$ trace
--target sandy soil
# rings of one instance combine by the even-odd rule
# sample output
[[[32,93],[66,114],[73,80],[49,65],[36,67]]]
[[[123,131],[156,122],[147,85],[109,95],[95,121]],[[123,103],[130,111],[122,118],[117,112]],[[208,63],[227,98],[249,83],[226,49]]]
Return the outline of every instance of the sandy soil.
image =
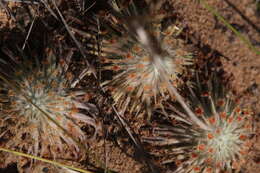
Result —
[[[188,28],[189,34],[193,36],[195,42],[200,42],[205,45],[209,45],[213,49],[219,52],[228,59],[223,58],[222,61],[225,71],[233,74],[234,78],[232,85],[238,93],[245,93],[243,97],[245,101],[245,105],[250,105],[253,109],[255,113],[256,142],[250,154],[250,159],[247,163],[246,168],[242,173],[253,173],[260,172],[260,55],[258,55],[251,50],[238,38],[219,21],[203,7],[195,1],[187,0],[172,0],[172,5],[173,7],[183,20],[183,26]],[[120,147],[112,142],[101,139],[101,140],[90,143],[91,153],[104,162],[109,169],[124,173],[138,173],[147,171],[146,165],[133,158],[134,153],[133,148],[128,145],[123,145]],[[256,6],[252,0],[228,0],[237,8],[256,26],[253,27],[244,19],[228,4],[223,0],[219,0],[215,1],[209,1],[210,5],[214,6],[223,16],[255,45],[260,52],[260,17],[255,14]],[[5,12],[1,9],[0,14],[0,27],[12,27],[13,24],[10,19],[6,16]],[[138,129],[139,124],[135,122],[130,122],[131,128]],[[127,139],[124,143],[130,143]],[[123,136],[127,136],[127,134],[123,134]]]

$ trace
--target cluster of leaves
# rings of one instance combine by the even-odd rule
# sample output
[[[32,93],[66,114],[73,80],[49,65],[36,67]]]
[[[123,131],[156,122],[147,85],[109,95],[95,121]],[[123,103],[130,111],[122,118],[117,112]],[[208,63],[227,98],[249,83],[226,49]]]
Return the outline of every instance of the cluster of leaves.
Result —
[[[3,139],[11,135],[11,139],[4,145],[11,150],[16,148],[20,151],[25,151],[29,154],[42,157],[65,157],[77,160],[81,157],[85,157],[85,154],[80,147],[78,142],[85,143],[87,139],[81,128],[87,124],[95,128],[96,133],[100,129],[95,120],[95,115],[97,115],[98,111],[95,105],[88,103],[86,99],[88,95],[87,90],[76,89],[76,77],[68,70],[72,53],[71,50],[66,58],[59,59],[54,56],[53,50],[47,49],[47,57],[41,61],[37,58],[27,58],[17,59],[9,58],[9,60],[1,59],[1,78],[4,82],[1,85],[1,93],[0,97],[1,105],[1,136]],[[7,72],[7,67],[9,68]]]
[[[169,103],[166,110],[159,111],[159,114],[164,115],[166,114],[172,121],[167,125],[159,123],[150,128],[149,136],[144,137],[143,141],[154,146],[159,146],[162,148],[153,153],[154,155],[162,157],[167,152],[167,160],[163,161],[166,164],[174,163],[177,167],[176,172],[203,172],[207,173],[224,171],[231,172],[234,170],[240,170],[246,161],[247,155],[254,141],[251,137],[254,131],[253,124],[253,113],[247,108],[243,108],[239,100],[227,88],[223,86],[223,82],[214,74],[209,77],[209,80],[203,80],[199,77],[194,87],[190,89],[190,94],[188,97],[189,104],[194,113],[205,123],[209,130],[205,130],[196,125],[193,121],[189,119],[185,111],[174,104]]]
[[[163,30],[161,22],[163,17],[167,14],[158,14],[160,6],[147,6],[148,9],[139,10],[134,3],[130,3],[127,7],[123,7],[120,3],[112,0],[111,5],[113,8],[112,12],[101,17],[106,28],[103,35],[101,35],[100,52],[97,53],[103,66],[103,70],[112,70],[114,74],[111,80],[107,81],[102,84],[106,90],[110,90],[115,102],[119,109],[124,110],[130,106],[130,112],[141,112],[144,106],[149,113],[151,107],[160,106],[163,100],[167,100],[167,96],[173,96],[171,89],[173,86],[179,88],[184,82],[184,78],[193,70],[187,70],[193,66],[192,54],[185,50],[184,41],[176,37],[181,30],[176,26],[169,26]]]

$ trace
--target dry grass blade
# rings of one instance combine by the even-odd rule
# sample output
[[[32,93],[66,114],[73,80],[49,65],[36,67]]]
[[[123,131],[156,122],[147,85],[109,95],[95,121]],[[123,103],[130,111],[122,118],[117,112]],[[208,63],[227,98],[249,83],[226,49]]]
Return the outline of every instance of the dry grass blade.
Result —
[[[2,0],[5,2],[16,2],[21,3],[34,4],[38,4],[40,3],[36,0]]]
[[[55,1],[53,0],[52,1],[52,2],[61,19],[63,24],[64,24],[65,27],[70,36],[73,40],[78,48],[82,56],[84,57],[86,65],[89,67],[91,66],[87,59],[86,60],[86,56],[84,48],[81,44],[75,37],[73,33],[71,31],[67,23],[59,9]]]
[[[27,154],[11,150],[3,148],[0,148],[0,151],[2,151],[14,154],[18,156],[26,157],[32,159],[38,160],[44,162],[52,164],[56,166],[63,167],[76,171],[83,173],[94,173],[92,172],[78,168],[75,168],[75,167],[63,164],[61,164],[61,163],[46,159],[40,157],[34,156]]]
[[[244,36],[235,28],[227,21],[226,21],[224,17],[220,15],[217,11],[204,0],[199,0],[204,7],[211,13],[217,17],[220,21],[224,23],[225,26],[233,32],[234,32],[237,37],[246,45],[253,51],[258,55],[260,55],[260,51],[255,47],[252,44],[248,39]]]
[[[113,109],[116,114],[116,115],[119,120],[119,121],[124,128],[127,132],[130,137],[130,138],[134,143],[137,149],[140,153],[140,156],[145,162],[149,167],[152,173],[156,173],[158,172],[155,167],[147,157],[147,154],[142,146],[141,142],[136,138],[133,135],[130,128],[123,118],[122,118],[120,114],[117,110],[114,105],[111,105]]]
[[[31,24],[28,32],[25,39],[24,43],[22,47],[22,49],[23,51],[26,45],[32,30],[36,17],[36,15],[35,15]]]
[[[234,12],[235,11],[250,25],[260,36],[260,28],[255,24],[247,17],[242,13],[243,12],[239,10],[233,3],[228,0],[224,0],[233,10],[234,8]]]
[[[192,121],[198,125],[200,127],[205,130],[212,130],[208,127],[210,126],[208,126],[199,119],[198,118],[189,107],[185,102],[183,98],[178,92],[174,86],[171,86],[171,91],[174,95],[175,96],[177,101],[180,103],[183,108],[187,113]]]

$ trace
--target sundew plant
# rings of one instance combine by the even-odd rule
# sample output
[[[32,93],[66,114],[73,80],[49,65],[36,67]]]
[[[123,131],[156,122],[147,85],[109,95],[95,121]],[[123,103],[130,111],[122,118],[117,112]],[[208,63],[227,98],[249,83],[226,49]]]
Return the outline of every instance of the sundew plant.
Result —
[[[18,151],[23,151],[36,156],[57,158],[62,152],[62,157],[78,159],[86,154],[78,145],[78,142],[85,142],[87,138],[85,133],[80,128],[89,124],[96,131],[98,127],[95,120],[95,116],[98,112],[94,105],[87,103],[86,99],[87,92],[75,87],[75,78],[72,73],[68,70],[70,63],[70,57],[57,59],[49,48],[47,57],[41,61],[38,59],[21,58],[20,60],[12,58],[1,59],[1,65],[0,63],[2,83],[1,81],[0,96],[1,110],[0,114],[1,122],[1,138],[8,138],[11,134],[11,137],[5,146],[10,149],[18,149]],[[63,130],[65,129],[67,133]]]
[[[34,32],[39,33],[42,23],[48,31],[53,30],[54,35],[47,33],[48,37],[54,36],[77,47],[81,56],[80,63],[85,63],[87,67],[75,67],[71,60],[74,48],[70,49],[68,56],[55,56],[68,48],[61,46],[55,54],[50,48],[46,52],[46,57],[37,57],[33,58],[9,56],[0,58],[0,151],[4,156],[0,161],[0,167],[16,162],[19,172],[63,172],[90,172],[73,166],[92,168],[109,172],[110,167],[114,167],[113,161],[120,158],[106,157],[109,155],[122,157],[121,153],[114,155],[113,146],[106,145],[107,141],[114,140],[122,146],[121,151],[131,156],[133,149],[142,156],[139,160],[150,168],[151,172],[157,172],[157,167],[165,172],[186,173],[225,173],[242,172],[255,139],[254,114],[250,109],[244,106],[243,101],[238,99],[214,73],[201,80],[207,71],[199,68],[207,61],[212,62],[215,52],[209,47],[204,48],[205,40],[203,32],[199,41],[201,34],[192,32],[201,26],[185,23],[194,21],[185,15],[181,16],[177,11],[183,11],[181,1],[173,8],[174,0],[113,0],[92,2],[83,0],[59,1],[21,1],[27,4],[23,5],[30,14],[16,22],[23,33],[30,25],[22,50],[32,47],[27,39],[34,39]],[[240,24],[230,24],[212,7],[204,0],[197,1],[222,23],[256,54],[260,53],[251,42],[238,31]],[[104,146],[104,153],[90,154],[86,160],[88,139],[100,132],[102,122],[105,126],[102,142],[98,139],[90,149],[95,151],[100,145]],[[22,13],[15,9],[13,16],[7,4],[0,2],[1,7],[4,7],[13,20]],[[95,158],[94,154],[105,154],[105,165]],[[121,140],[124,133],[121,127],[127,132],[132,142]],[[96,115],[102,112],[102,121],[97,123]],[[179,25],[185,26],[184,30],[177,24],[182,17],[186,19]],[[116,117],[122,125],[119,129],[114,121]],[[207,18],[203,18],[208,28],[211,21]],[[89,93],[88,88],[83,88],[87,82],[93,92]],[[217,30],[226,31],[215,22]],[[89,97],[94,96],[92,100],[96,105],[89,103]],[[19,25],[20,21],[27,23],[25,27]],[[127,152],[123,151],[125,146],[131,146]],[[135,115],[141,116],[149,121],[144,121]],[[11,30],[5,36],[14,35]],[[116,161],[116,167],[124,167]],[[95,160],[93,164],[87,164],[90,160]],[[230,43],[234,41],[233,37],[228,39]],[[5,42],[6,38],[2,38],[0,44]],[[83,69],[79,76],[73,76]],[[29,4],[37,4],[37,9]],[[41,45],[46,40],[38,40]],[[67,162],[74,166],[63,165]],[[38,5],[47,8],[42,10]],[[108,8],[99,11],[103,6]],[[146,154],[146,148],[151,155]],[[211,52],[203,57],[207,51]],[[141,115],[148,114],[148,118]],[[84,77],[85,81],[79,82]],[[126,118],[120,116],[125,114]],[[45,15],[48,10],[49,14]]]
[[[101,62],[103,66],[102,70],[109,70],[113,71],[113,78],[103,83],[105,89],[110,90],[117,106],[122,110],[129,108],[130,112],[139,112],[145,107],[149,109],[154,105],[161,104],[162,100],[167,98],[169,95],[173,96],[169,88],[173,87],[178,87],[184,83],[183,76],[188,74],[188,68],[194,63],[191,54],[184,49],[184,41],[176,38],[180,30],[177,26],[172,26],[162,29],[161,22],[164,14],[157,14],[162,4],[155,5],[149,9],[140,9],[132,2],[126,6],[116,1],[111,1],[111,5],[114,11],[102,17],[106,29],[101,36],[100,50],[99,55]]]
[[[233,169],[239,171],[244,163],[246,162],[247,155],[253,143],[251,136],[253,133],[253,113],[247,108],[243,108],[233,94],[224,88],[222,83],[215,76],[211,76],[208,82],[198,81],[197,86],[190,90],[190,105],[194,113],[209,129],[203,129],[194,123],[185,113],[171,104],[168,105],[169,116],[173,118],[172,126],[166,126],[158,124],[153,127],[151,135],[153,136],[143,138],[143,141],[160,147],[159,151],[165,149],[169,159],[166,163],[175,162],[177,167],[175,171],[177,173],[191,173],[195,172],[212,173],[217,173],[226,171],[231,173]],[[164,114],[167,112],[161,112]]]

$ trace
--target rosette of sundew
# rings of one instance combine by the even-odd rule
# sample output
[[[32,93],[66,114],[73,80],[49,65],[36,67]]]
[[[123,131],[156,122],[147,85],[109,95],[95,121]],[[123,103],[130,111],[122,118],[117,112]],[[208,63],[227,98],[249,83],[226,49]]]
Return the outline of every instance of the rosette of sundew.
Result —
[[[85,156],[86,152],[82,151],[82,147],[79,147],[79,143],[84,143],[88,139],[86,133],[81,129],[88,126],[95,134],[100,128],[95,118],[98,113],[96,106],[87,102],[85,98],[88,96],[88,92],[75,86],[76,77],[69,70],[71,56],[66,56],[65,58],[56,58],[50,48],[47,52],[47,57],[41,61],[36,58],[25,58],[15,59],[14,57],[2,59],[0,64],[1,72],[0,98],[1,108],[0,116],[1,124],[1,132],[0,136],[2,140],[9,139],[5,146],[9,149],[27,153],[36,156],[54,158],[61,157],[65,159],[79,159]],[[73,53],[70,51],[69,55]]]
[[[233,94],[222,85],[224,84],[213,75],[209,81],[198,83],[190,91],[189,104],[195,115],[204,123],[207,128],[202,128],[192,121],[186,113],[176,106],[168,103],[167,110],[160,112],[163,114],[168,114],[167,116],[172,118],[171,125],[162,125],[161,123],[155,124],[150,132],[150,136],[143,138],[143,142],[159,147],[155,155],[164,155],[166,159],[164,162],[169,164],[174,162],[177,167],[174,172],[179,173],[193,173],[197,172],[202,173],[215,173],[226,172],[230,173],[235,170],[238,172],[246,161],[248,153],[252,146],[254,140],[253,136],[254,132],[253,119],[253,113],[250,109],[241,106],[242,100],[238,101],[234,94]]]
[[[106,30],[101,32],[100,51],[97,53],[102,63],[102,70],[108,70],[113,71],[112,79],[108,80],[103,83],[104,88],[111,91],[112,95],[117,106],[122,110],[128,109],[131,112],[139,112],[142,110],[147,110],[156,105],[161,105],[161,100],[166,100],[169,95],[174,96],[171,92],[171,87],[179,88],[184,82],[183,77],[190,73],[193,62],[192,54],[185,49],[185,45],[183,40],[176,38],[180,31],[178,27],[172,25],[163,30],[161,24],[163,14],[156,13],[160,9],[158,5],[150,9],[148,4],[147,8],[140,9],[132,2],[124,6],[113,1],[112,6],[114,9],[111,13],[103,15],[103,20]]]

